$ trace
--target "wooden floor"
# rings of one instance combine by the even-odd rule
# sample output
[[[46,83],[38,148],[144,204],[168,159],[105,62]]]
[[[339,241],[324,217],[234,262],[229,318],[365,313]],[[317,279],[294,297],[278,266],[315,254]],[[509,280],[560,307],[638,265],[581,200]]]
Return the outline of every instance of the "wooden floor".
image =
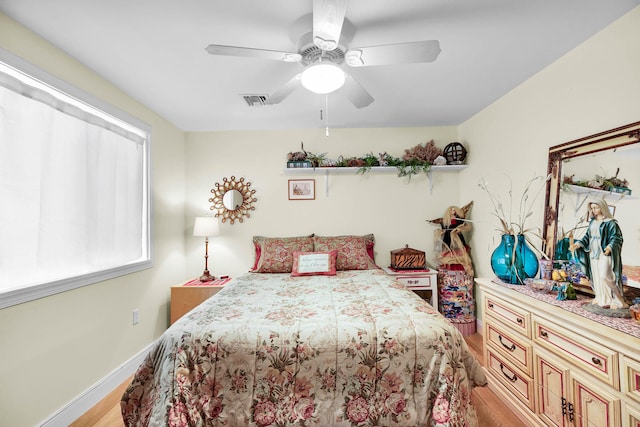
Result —
[[[522,427],[527,426],[487,387],[476,387],[472,392],[472,400],[476,409],[479,421],[479,427]],[[479,361],[484,364],[484,360],[482,348],[482,335],[476,334],[465,338],[469,347]]]
[[[475,406],[479,421],[479,427],[518,427],[525,426],[519,418],[487,387],[476,387],[472,393],[472,399]],[[129,381],[126,381],[102,401],[73,423],[69,427],[124,427],[120,412],[119,401]],[[466,338],[469,347],[476,357],[482,362],[482,337],[479,333]]]

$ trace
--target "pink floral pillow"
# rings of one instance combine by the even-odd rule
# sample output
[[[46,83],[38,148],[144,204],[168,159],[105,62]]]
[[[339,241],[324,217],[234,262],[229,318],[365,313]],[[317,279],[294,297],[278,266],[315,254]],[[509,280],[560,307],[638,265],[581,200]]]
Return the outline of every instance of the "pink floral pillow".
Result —
[[[313,252],[313,240],[311,236],[286,237],[277,237],[273,238],[257,236],[253,238],[256,249],[256,253],[257,261],[252,271],[259,273],[291,273],[293,265],[293,252]]]
[[[368,245],[372,249],[371,240],[363,236],[348,235],[346,236],[332,236],[328,237],[318,236],[313,236],[314,246],[314,251],[319,252],[326,252],[337,249],[338,253],[336,263],[337,270],[361,270],[377,268],[367,249]]]
[[[337,250],[333,250],[328,252],[293,252],[293,266],[291,276],[304,276],[325,275],[332,276],[336,275],[336,266]]]

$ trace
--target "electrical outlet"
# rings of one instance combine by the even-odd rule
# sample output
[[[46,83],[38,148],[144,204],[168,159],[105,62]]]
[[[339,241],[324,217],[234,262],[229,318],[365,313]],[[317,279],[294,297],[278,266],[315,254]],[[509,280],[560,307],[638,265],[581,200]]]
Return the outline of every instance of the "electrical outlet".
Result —
[[[138,324],[140,319],[139,318],[139,309],[134,309],[132,313],[132,323],[133,325],[137,325]]]

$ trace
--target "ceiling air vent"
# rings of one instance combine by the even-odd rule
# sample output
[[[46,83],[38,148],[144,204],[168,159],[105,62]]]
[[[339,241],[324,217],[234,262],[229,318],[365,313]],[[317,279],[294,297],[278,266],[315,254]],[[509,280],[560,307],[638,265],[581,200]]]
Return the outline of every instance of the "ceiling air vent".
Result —
[[[262,106],[266,105],[266,101],[268,97],[268,95],[258,95],[251,94],[247,95],[241,95],[249,107],[255,107]]]

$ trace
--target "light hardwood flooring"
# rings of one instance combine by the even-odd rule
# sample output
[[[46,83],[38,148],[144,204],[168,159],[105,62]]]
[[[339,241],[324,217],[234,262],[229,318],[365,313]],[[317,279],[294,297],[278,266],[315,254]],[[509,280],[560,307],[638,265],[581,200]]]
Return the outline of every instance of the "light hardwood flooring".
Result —
[[[479,419],[479,427],[517,427],[526,426],[488,387],[476,387],[471,394]],[[73,423],[69,427],[124,427],[120,412],[119,400],[130,381],[126,381],[102,401]],[[482,339],[481,334],[475,334],[466,338],[469,347],[479,361],[483,362]]]
[[[522,427],[526,426],[500,399],[488,387],[476,387],[472,392],[472,400],[476,409],[479,421],[479,427]],[[477,333],[465,338],[470,349],[476,357],[484,366],[483,347],[483,342],[482,335]]]

